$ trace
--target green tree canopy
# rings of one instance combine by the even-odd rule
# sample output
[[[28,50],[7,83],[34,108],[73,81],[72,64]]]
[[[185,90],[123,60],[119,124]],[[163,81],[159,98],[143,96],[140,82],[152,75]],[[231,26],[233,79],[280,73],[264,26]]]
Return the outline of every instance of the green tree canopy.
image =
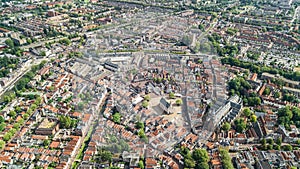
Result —
[[[63,116],[59,116],[60,126],[62,128],[66,128],[67,129],[71,128],[71,118],[68,116],[67,116],[61,115]]]
[[[147,101],[150,101],[150,97],[151,96],[147,95],[143,98]]]
[[[136,128],[140,129],[144,129],[144,123],[140,121],[139,120],[136,124]]]
[[[257,120],[257,116],[255,115],[251,115],[250,120],[252,122],[256,122]]]
[[[111,152],[105,150],[101,150],[103,151],[100,151],[99,155],[102,162],[103,162],[110,161],[108,162],[112,161],[112,156],[113,156]]]
[[[246,127],[246,123],[243,118],[239,118],[241,119],[236,119],[234,122],[237,132],[241,133],[245,130],[247,126]]]
[[[276,144],[280,146],[281,146],[282,142],[282,138],[281,137],[277,139],[276,140]]]
[[[243,114],[244,116],[249,117],[250,117],[251,113],[252,114],[251,110],[247,107],[245,109],[244,107]]]
[[[231,158],[227,150],[223,149],[220,149],[220,153],[222,160],[222,162],[224,169],[234,169],[231,159]]]
[[[144,163],[141,159],[138,164],[138,167],[142,169],[146,168],[144,167]]]
[[[43,141],[43,145],[45,146],[49,146],[50,144],[50,140],[47,139]]]
[[[207,151],[204,149],[195,149],[192,154],[192,158],[198,163],[198,162],[201,163],[201,162],[208,163],[209,159],[209,157]]]
[[[194,160],[192,159],[186,158],[184,161],[184,163],[185,167],[190,168],[194,168],[196,165]]]
[[[176,105],[180,106],[181,104],[182,106],[183,101],[182,103],[182,99],[178,99],[175,101]]]
[[[293,149],[293,147],[289,144],[282,146],[282,149],[285,151],[292,151]]]
[[[3,118],[4,117],[0,115],[0,123],[4,122],[6,120]]]
[[[120,123],[121,121],[121,117],[120,113],[116,112],[118,113],[116,113],[112,116],[112,120],[116,123]]]
[[[5,144],[5,141],[1,140],[0,141],[0,149],[4,148]]]
[[[142,107],[146,108],[150,105],[149,104],[145,99],[142,103]]]
[[[222,130],[227,131],[229,131],[231,127],[230,123],[226,122],[222,125]]]
[[[174,99],[175,99],[175,94],[172,92],[169,93],[169,98]]]
[[[10,47],[8,48],[13,48],[14,47],[14,43],[12,39],[8,39],[4,41],[6,42],[4,43],[8,46]]]

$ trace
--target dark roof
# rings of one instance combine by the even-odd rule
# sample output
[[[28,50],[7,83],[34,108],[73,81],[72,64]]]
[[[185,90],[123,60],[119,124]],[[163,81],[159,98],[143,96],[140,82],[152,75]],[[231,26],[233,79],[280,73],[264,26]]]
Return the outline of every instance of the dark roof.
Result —
[[[107,65],[117,69],[120,67],[118,65],[110,62],[105,62],[105,65]]]
[[[165,98],[161,98],[160,103],[164,105],[166,108],[170,108],[171,104],[170,106],[170,102],[169,104]]]

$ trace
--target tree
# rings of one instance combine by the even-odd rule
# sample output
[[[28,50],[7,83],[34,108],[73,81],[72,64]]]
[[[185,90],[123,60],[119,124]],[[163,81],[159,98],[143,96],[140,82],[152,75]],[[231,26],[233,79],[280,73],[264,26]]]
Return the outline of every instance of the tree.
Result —
[[[169,98],[174,99],[175,98],[175,94],[172,92],[169,93]]]
[[[5,146],[5,142],[2,140],[0,140],[0,149],[1,149]]]
[[[234,121],[237,132],[241,133],[242,132],[246,129],[246,124],[244,120],[245,119],[239,118],[241,119],[237,119]]]
[[[181,146],[180,149],[180,154],[185,157],[186,156],[189,154],[190,154],[190,152],[188,148],[183,146]]]
[[[6,133],[3,137],[3,139],[6,143],[9,139],[10,141],[11,135],[10,133]]]
[[[195,149],[192,154],[192,158],[196,161],[199,162],[203,162],[207,163],[209,161],[209,157],[207,151],[204,149]]]
[[[184,163],[185,167],[188,168],[193,168],[197,165],[195,165],[195,161],[193,159],[185,158]]]
[[[247,107],[248,108],[244,108],[243,112],[244,116],[248,117],[252,114],[251,110]]]
[[[42,56],[46,56],[46,52],[45,51],[41,51],[40,55]]]
[[[18,130],[20,128],[20,124],[19,123],[15,123],[13,126],[14,129]]]
[[[277,139],[276,140],[276,144],[280,146],[281,146],[282,142],[282,138],[281,137]]]
[[[279,145],[276,144],[272,147],[276,150],[280,150],[281,149]]]
[[[150,96],[148,95],[147,94],[144,98],[144,100],[149,101],[150,101]]]
[[[198,53],[200,49],[201,46],[199,42],[196,42],[195,45],[192,50],[194,51],[192,52]]]
[[[209,169],[209,166],[207,162],[200,162],[202,163],[197,163],[195,167],[195,169]]]
[[[22,110],[20,106],[16,106],[15,109],[15,110],[17,113],[21,113]]]
[[[231,127],[230,123],[226,122],[222,125],[222,130],[227,131],[229,131]]]
[[[267,144],[267,150],[273,150],[273,145],[269,144],[268,146]]]
[[[181,41],[184,45],[189,46],[192,44],[192,38],[190,36],[186,35],[184,36],[183,36]]]
[[[140,129],[138,132],[138,136],[141,138],[146,137],[145,132],[144,134],[144,129]]]
[[[32,42],[33,41],[29,38],[26,39],[27,44],[31,44]]]
[[[285,151],[292,151],[293,149],[293,147],[289,144],[287,145],[282,146],[282,149]]]
[[[83,102],[79,102],[78,104],[78,108],[81,112],[84,108],[84,103]]]
[[[66,38],[67,39],[63,39],[58,42],[62,44],[63,44],[67,46],[71,44],[71,41],[70,40]]]
[[[279,98],[280,96],[280,92],[275,92],[274,95],[275,98]]]
[[[4,98],[4,102],[8,102],[7,103],[11,101],[11,100],[10,96],[6,95],[2,98]]]
[[[8,39],[4,41],[6,42],[4,43],[8,46],[10,47],[8,48],[13,48],[14,47],[14,43],[12,39]]]
[[[136,124],[136,128],[140,129],[144,129],[144,123],[140,121],[139,120]]]
[[[264,137],[261,141],[261,144],[264,145],[267,143],[265,138]]]
[[[43,141],[43,145],[46,147],[50,145],[50,140],[47,139]]]
[[[9,115],[12,119],[13,118],[16,116],[16,112],[13,110],[12,109],[9,113]]]
[[[274,143],[274,141],[271,137],[269,140],[268,138],[268,143],[271,145],[275,144]]]
[[[142,103],[142,107],[146,108],[150,105],[149,104],[145,99]]]
[[[251,115],[250,119],[252,123],[253,122],[256,122],[257,120],[257,116],[255,115]]]
[[[61,115],[63,116],[59,116],[60,126],[62,128],[66,128],[67,129],[71,128],[71,118],[68,116],[67,116]]]
[[[178,106],[182,105],[183,101],[182,103],[182,99],[177,99],[176,102],[177,107]]]
[[[266,139],[264,137],[261,141],[261,147],[263,150],[267,150]]]
[[[144,163],[141,159],[138,164],[138,167],[142,169],[144,169]]]
[[[23,117],[26,121],[27,120],[29,116],[30,115],[26,113],[26,114],[23,115]]]
[[[269,95],[271,92],[270,88],[268,87],[266,87],[263,93],[263,95]]]
[[[231,159],[231,158],[227,150],[223,149],[220,149],[220,154],[221,156],[224,169],[234,169]]]
[[[208,53],[211,52],[211,45],[209,43],[205,42],[206,43],[201,43],[200,46],[200,51],[204,53]]]
[[[112,160],[112,153],[108,151],[104,150],[102,150],[99,155],[101,159],[102,162],[110,161],[109,162]]]
[[[115,113],[113,116],[112,120],[114,121],[112,122],[119,123],[120,123],[121,119],[121,117],[120,113]]]
[[[260,97],[249,97],[248,100],[249,107],[250,106],[260,105],[261,104],[261,100]]]
[[[4,117],[0,115],[0,123],[4,122],[6,120],[3,118]]]
[[[201,31],[205,31],[205,29],[203,28],[205,28],[203,24],[199,24],[198,27]]]
[[[1,123],[0,124],[0,132],[2,132],[5,128],[6,124],[3,122]]]

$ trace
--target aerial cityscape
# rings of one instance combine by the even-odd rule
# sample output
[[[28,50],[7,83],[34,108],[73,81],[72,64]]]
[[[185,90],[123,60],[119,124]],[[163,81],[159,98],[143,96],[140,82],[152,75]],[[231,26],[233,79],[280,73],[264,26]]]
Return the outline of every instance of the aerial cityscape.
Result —
[[[1,0],[0,6],[0,168],[15,169],[186,169],[295,169],[300,167],[300,0]]]

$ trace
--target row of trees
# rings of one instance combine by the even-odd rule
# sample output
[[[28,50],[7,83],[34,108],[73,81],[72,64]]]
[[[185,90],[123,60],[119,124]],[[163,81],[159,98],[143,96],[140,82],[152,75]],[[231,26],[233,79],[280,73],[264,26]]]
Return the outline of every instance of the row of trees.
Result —
[[[285,91],[284,90],[283,98],[282,96],[282,101],[287,101],[293,103],[299,103],[299,100],[296,96]]]
[[[60,127],[61,128],[68,129],[76,127],[78,121],[75,119],[70,118],[70,116],[65,116],[61,115],[60,117],[59,115]]]
[[[247,53],[247,57],[250,59],[257,61],[259,59],[260,55],[259,53],[251,51],[248,51]]]
[[[16,92],[23,89],[27,87],[27,85],[30,81],[35,75],[37,71],[41,69],[46,63],[46,61],[42,61],[39,65],[35,65],[31,67],[31,70],[24,75],[15,85],[15,90]]]
[[[259,147],[263,150],[271,150],[276,149],[274,150],[279,150],[281,149],[282,139],[280,138],[276,139],[275,143],[274,140],[271,138],[267,140],[264,137],[261,141],[261,146]]]
[[[220,149],[220,153],[222,160],[222,164],[224,168],[225,169],[234,169],[231,159],[231,158],[227,150],[223,149]]]
[[[15,44],[13,40],[9,39],[8,39],[5,41],[6,45],[10,48],[7,48],[3,50],[5,54],[6,53],[7,53],[18,56],[18,57],[23,56],[23,50],[16,45],[18,44]]]
[[[247,105],[252,106],[259,105],[261,104],[261,100],[257,93],[251,92],[249,92],[252,87],[248,81],[247,81],[242,77],[237,77],[228,82],[230,83],[227,84],[229,85],[230,95],[232,95],[236,94],[242,97],[243,99],[244,104]]]
[[[118,112],[117,112],[113,114],[112,119],[113,122],[116,123],[120,124],[121,120],[121,114]]]
[[[71,42],[68,38],[64,38],[66,39],[59,40],[59,43],[63,44],[67,46],[68,46],[72,43]]]
[[[214,34],[208,36],[208,38],[211,42],[216,51],[217,51],[218,55],[223,56],[228,56],[226,55],[233,57],[239,52],[239,48],[235,45],[230,45],[229,43],[225,43],[224,47],[222,47],[220,46],[222,38],[221,37],[221,36],[216,33],[212,33]]]
[[[209,159],[209,157],[207,151],[204,149],[195,149],[192,153],[192,155],[189,150],[189,149],[185,147],[181,147],[180,153],[184,158],[184,164],[186,168],[204,169],[209,169],[209,163],[208,165]]]
[[[6,123],[5,125],[5,121],[3,117],[4,116],[0,116],[0,132],[1,132],[5,129]]]
[[[6,56],[2,57],[0,59],[0,78],[5,77],[7,77],[10,72],[10,69],[14,69],[12,70],[16,69],[19,62],[19,59],[17,58],[9,58]]]
[[[110,138],[109,141],[109,145],[105,147],[105,150],[107,150],[114,153],[121,153],[125,151],[129,151],[130,149],[130,148],[127,142],[123,139],[117,138],[116,136],[112,135],[110,135],[109,138]]]
[[[252,72],[256,73],[261,74],[264,72],[266,72],[272,74],[279,74],[288,79],[296,81],[300,81],[300,72],[298,71],[289,71],[281,69],[271,67],[263,65],[263,64],[241,61],[235,58],[231,57],[226,57],[221,59],[222,64],[228,64],[232,66],[242,67],[243,68],[248,69]]]
[[[242,117],[235,120],[234,122],[234,126],[237,132],[241,133],[245,131],[247,127],[247,122],[255,122],[257,121],[257,117],[249,108],[245,108],[243,111]],[[227,122],[226,122],[222,125],[221,129],[225,131],[229,131],[231,128],[231,124]]]
[[[289,131],[290,129],[290,125],[293,124],[297,126],[299,129],[300,125],[300,108],[296,107],[293,107],[287,106],[279,109],[277,114],[278,116],[278,122],[279,124],[285,126]]]

